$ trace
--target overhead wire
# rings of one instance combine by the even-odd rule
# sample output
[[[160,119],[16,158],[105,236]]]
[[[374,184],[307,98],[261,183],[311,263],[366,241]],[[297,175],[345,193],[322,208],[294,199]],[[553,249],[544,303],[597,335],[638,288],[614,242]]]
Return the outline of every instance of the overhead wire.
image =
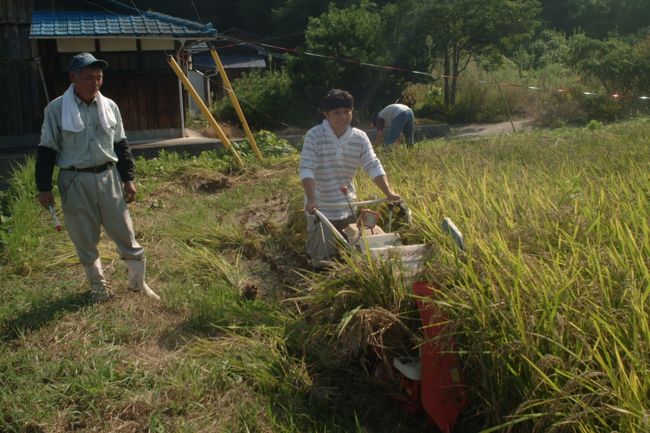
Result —
[[[196,14],[197,18],[199,22],[199,23],[203,24],[203,22],[196,7],[194,0],[190,0],[191,3],[193,7]]]
[[[109,9],[101,5],[89,0],[82,0],[86,3],[96,7],[106,12],[116,15],[118,15],[116,12]]]
[[[439,78],[434,78],[432,74],[428,72],[419,71],[402,67],[376,64],[353,59],[336,57],[307,51],[294,48],[290,48],[258,42],[255,43],[247,42],[252,45],[258,45],[264,47],[282,51],[292,53],[321,58],[348,63],[364,66],[382,69],[394,71],[410,73],[430,77],[436,82]],[[219,35],[224,39],[239,43],[248,43],[226,35]]]
[[[392,71],[409,73],[427,77],[436,81],[440,79],[459,79],[459,76],[447,75],[440,75],[436,78],[433,73],[415,70],[398,66],[383,65],[360,61],[355,59],[343,58],[311,52],[295,48],[291,48],[265,43],[265,41],[296,35],[305,32],[295,32],[295,33],[267,38],[263,38],[252,41],[245,41],[228,35],[220,34],[218,36],[224,40],[233,42],[233,44],[218,48],[222,49],[236,46],[249,45],[262,47],[287,53],[291,53],[330,60]],[[532,90],[543,90],[541,87],[515,83],[496,83],[505,86],[525,88]],[[611,95],[602,95],[596,92],[580,92],[587,96],[610,96],[615,99],[621,99],[625,96],[619,93],[615,93]],[[84,2],[92,5],[112,14],[118,14],[90,0],[83,0]],[[202,20],[195,3],[194,0],[189,0],[200,23],[203,24]],[[137,6],[133,0],[129,0],[133,7],[143,19],[145,18],[142,12]],[[570,91],[567,89],[550,90],[562,93]],[[645,100],[649,100],[650,96],[638,96],[638,99]],[[163,50],[166,56],[170,55],[167,50]],[[479,80],[480,83],[484,84],[488,82],[483,80]],[[254,108],[253,105],[245,101],[246,104]]]
[[[143,19],[144,17],[142,13],[135,3],[134,2],[133,0],[130,0],[130,2],[133,6],[134,8],[139,14]]]
[[[228,45],[217,47],[220,49],[230,48],[239,46],[248,45],[254,45],[262,42],[271,40],[280,39],[305,33],[305,30],[300,32],[296,32],[288,34],[274,36],[266,38],[257,39],[253,41],[245,41],[234,38],[226,39],[223,35],[219,35],[222,39],[227,40],[235,40],[239,41],[239,42]]]
[[[401,67],[375,64],[351,59],[341,58],[295,49],[262,43],[261,42],[255,43],[249,42],[250,44],[277,49],[287,52],[292,52],[304,55],[360,65],[365,66],[401,72],[405,72],[429,77],[436,81],[440,79],[460,79],[460,76],[446,75],[439,75],[436,79],[432,73],[419,71]],[[490,82],[483,80],[478,81],[482,84],[488,83],[511,87],[515,87],[526,88],[530,90],[544,90],[542,87],[516,83],[504,82]],[[587,96],[608,96],[618,100],[625,97],[619,93],[615,93],[610,95],[604,95],[597,92],[579,92]],[[555,90],[549,90],[562,93],[571,91],[568,89],[557,89]],[[238,41],[237,39],[222,35],[223,39]],[[650,99],[648,96],[638,96],[638,99],[645,100]],[[637,96],[633,96],[630,98],[637,98]]]

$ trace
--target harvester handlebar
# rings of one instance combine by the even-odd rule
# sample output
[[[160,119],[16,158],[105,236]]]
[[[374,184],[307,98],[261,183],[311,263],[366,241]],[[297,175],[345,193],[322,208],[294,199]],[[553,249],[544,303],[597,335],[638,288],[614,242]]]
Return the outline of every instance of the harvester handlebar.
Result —
[[[369,200],[365,201],[353,202],[350,204],[355,207],[368,206],[389,202],[389,200],[385,198]],[[347,207],[350,205],[347,203],[326,203],[328,204],[323,203],[318,205],[319,208],[326,208],[330,209],[335,208]]]

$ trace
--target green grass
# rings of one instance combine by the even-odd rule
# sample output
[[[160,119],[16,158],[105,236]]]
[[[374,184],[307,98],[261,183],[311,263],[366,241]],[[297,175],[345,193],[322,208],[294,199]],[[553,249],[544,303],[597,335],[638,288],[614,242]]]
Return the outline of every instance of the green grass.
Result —
[[[372,346],[385,346],[387,354],[413,352],[422,341],[413,296],[392,263],[377,264],[360,255],[346,256],[328,272],[311,273],[301,253],[304,241],[301,192],[295,155],[259,163],[248,157],[244,170],[210,152],[194,158],[165,153],[155,160],[138,160],[138,202],[131,206],[137,237],[147,250],[149,283],[164,299],[161,305],[126,290],[125,272],[111,242],[103,237],[100,248],[108,279],[118,296],[107,304],[89,305],[82,273],[67,235],[53,231],[49,215],[36,204],[32,160],[16,173],[4,214],[0,266],[0,432],[44,431],[271,432],[432,432],[422,416],[409,416],[394,403],[372,376],[368,359]],[[650,121],[640,120],[594,128],[541,131],[467,141],[431,141],[381,156],[392,184],[413,210],[414,223],[400,232],[409,243],[428,242],[434,247],[419,278],[437,282],[442,288],[433,301],[451,318],[447,333],[455,338],[471,400],[454,432],[649,432],[650,366],[649,284],[650,230]],[[463,232],[468,248],[460,254],[439,223],[448,215]],[[375,197],[379,193],[365,176],[358,176],[361,197]]]

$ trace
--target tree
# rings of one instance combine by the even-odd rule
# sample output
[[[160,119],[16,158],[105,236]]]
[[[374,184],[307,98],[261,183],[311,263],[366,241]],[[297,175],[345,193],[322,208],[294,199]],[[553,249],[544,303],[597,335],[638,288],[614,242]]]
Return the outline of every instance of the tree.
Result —
[[[637,91],[646,96],[650,96],[650,36],[647,36],[639,42],[634,48],[634,53],[638,63],[639,72],[636,76],[636,81]]]
[[[538,23],[539,4],[537,0],[420,0],[414,2],[414,20],[419,28],[423,30],[431,42],[431,49],[442,57],[444,88],[444,101],[449,106],[455,106],[459,76],[467,66],[471,60],[483,56],[489,56],[509,46],[514,45],[531,36]]]
[[[274,9],[280,6],[284,2],[281,0],[240,0],[237,2],[237,10],[244,24],[244,28],[253,34],[262,35],[270,35],[274,33],[274,26],[270,17]]]
[[[638,91],[643,91],[647,89],[646,78],[650,73],[648,59],[650,43],[647,38],[636,44],[632,44],[620,38],[603,41],[578,34],[572,38],[569,59],[570,65],[574,66],[579,72],[591,75],[600,81],[608,93],[618,92],[628,94]]]
[[[542,17],[548,25],[567,34],[580,32],[592,38],[601,39],[613,34],[622,35],[634,33],[650,24],[650,1],[646,0],[540,0],[542,7]]]
[[[377,71],[361,64],[363,62],[374,63],[381,61],[383,25],[376,5],[362,1],[359,5],[341,9],[330,3],[328,11],[320,16],[310,18],[305,37],[305,49],[310,55],[292,56],[288,62],[289,70],[296,86],[313,105],[332,87],[346,88],[360,101],[364,100],[370,88],[376,85]]]
[[[542,69],[547,66],[554,64],[566,65],[569,51],[569,47],[566,36],[562,33],[551,29],[544,29],[532,40],[528,43],[517,47],[515,51],[507,56],[515,62],[519,69],[520,75],[525,71]]]
[[[339,5],[347,3],[343,0],[283,0],[280,5],[272,9],[272,14],[269,16],[274,30],[274,35],[295,35],[292,39],[286,41],[294,46],[296,46],[304,44],[304,33],[311,17],[318,17],[327,11],[330,3],[334,5]]]

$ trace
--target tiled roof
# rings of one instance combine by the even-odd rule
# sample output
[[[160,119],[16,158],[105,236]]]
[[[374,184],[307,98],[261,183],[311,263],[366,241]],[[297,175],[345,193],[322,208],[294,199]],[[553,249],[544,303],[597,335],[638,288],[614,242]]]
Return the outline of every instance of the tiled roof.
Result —
[[[211,24],[203,24],[154,12],[143,12],[139,14],[119,14],[107,12],[49,11],[36,11],[32,12],[32,20],[30,32],[30,38],[39,38],[125,37],[194,38],[212,37],[216,35],[216,31]]]

